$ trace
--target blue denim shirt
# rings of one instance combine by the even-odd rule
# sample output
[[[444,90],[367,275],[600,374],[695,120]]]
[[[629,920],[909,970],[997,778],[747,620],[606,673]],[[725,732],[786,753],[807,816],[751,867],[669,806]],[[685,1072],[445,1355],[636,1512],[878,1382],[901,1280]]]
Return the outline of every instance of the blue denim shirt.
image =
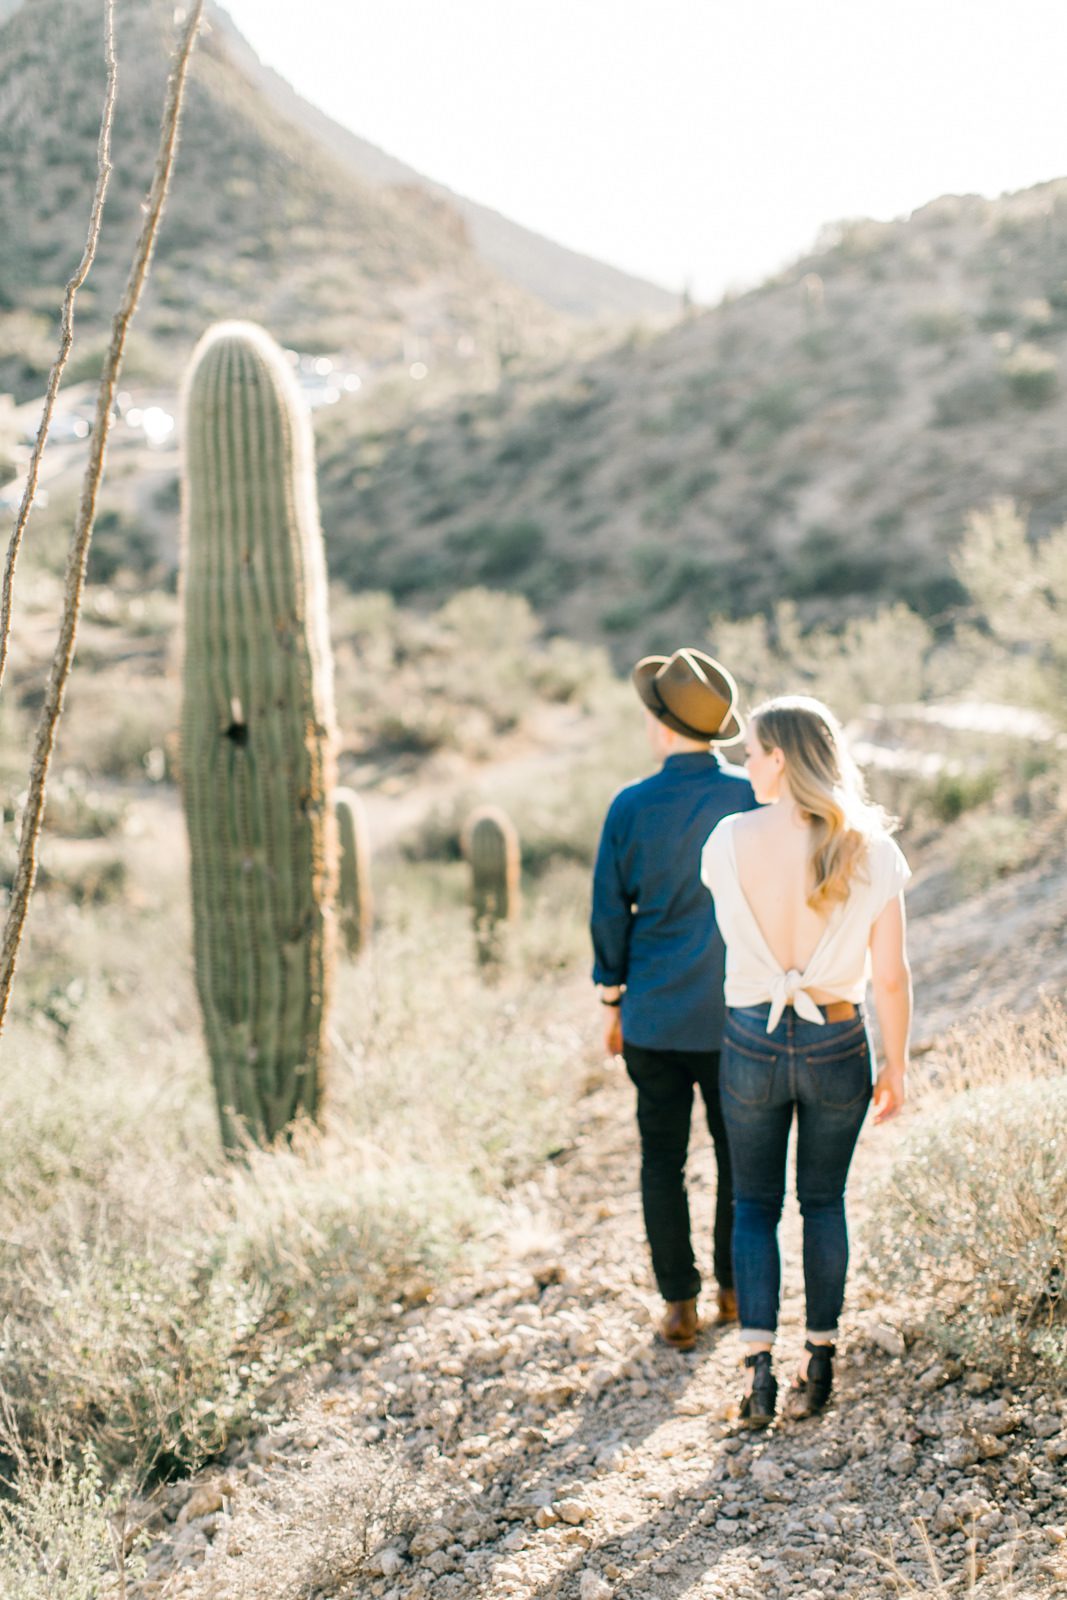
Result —
[[[716,925],[712,899],[700,878],[700,853],[713,828],[725,815],[756,808],[757,802],[746,774],[712,753],[694,752],[669,756],[660,771],[621,790],[612,801],[602,831],[594,873],[591,927],[595,958],[593,982],[626,986],[621,1015],[624,1040],[653,1049],[702,1051],[719,1050],[724,1020],[724,946]]]

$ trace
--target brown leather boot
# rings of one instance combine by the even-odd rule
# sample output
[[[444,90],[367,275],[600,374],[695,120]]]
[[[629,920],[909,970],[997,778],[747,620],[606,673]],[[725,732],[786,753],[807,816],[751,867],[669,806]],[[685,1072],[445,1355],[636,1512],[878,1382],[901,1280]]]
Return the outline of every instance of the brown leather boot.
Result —
[[[688,1350],[694,1347],[700,1326],[697,1314],[697,1302],[695,1298],[666,1302],[666,1312],[659,1329],[660,1337],[668,1344],[677,1349]]]
[[[738,1318],[736,1291],[732,1288],[719,1287],[717,1295],[717,1306],[716,1325],[720,1326],[736,1322]]]

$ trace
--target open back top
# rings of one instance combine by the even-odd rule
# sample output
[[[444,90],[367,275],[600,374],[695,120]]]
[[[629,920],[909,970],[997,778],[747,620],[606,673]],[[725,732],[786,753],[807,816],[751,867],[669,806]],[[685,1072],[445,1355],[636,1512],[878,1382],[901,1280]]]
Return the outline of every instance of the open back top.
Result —
[[[723,819],[708,838],[701,855],[701,878],[714,897],[716,919],[726,945],[725,1000],[727,1007],[748,1007],[770,1002],[767,1031],[773,1033],[787,1004],[793,1004],[798,1015],[820,1024],[825,1020],[810,991],[823,991],[843,1000],[862,1003],[869,973],[869,943],[871,928],[884,907],[901,891],[912,872],[894,839],[880,835],[871,840],[866,859],[853,878],[847,899],[834,905],[822,934],[803,971],[784,969],[772,952],[739,883],[733,828],[740,818],[734,814]]]

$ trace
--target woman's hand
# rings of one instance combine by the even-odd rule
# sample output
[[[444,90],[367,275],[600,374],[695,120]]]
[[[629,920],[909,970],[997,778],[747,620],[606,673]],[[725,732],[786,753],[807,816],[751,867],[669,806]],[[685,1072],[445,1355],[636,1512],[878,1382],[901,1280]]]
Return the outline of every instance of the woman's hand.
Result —
[[[875,1115],[874,1120],[876,1126],[889,1121],[899,1113],[905,1102],[905,1066],[901,1064],[896,1066],[884,1065],[875,1083],[874,1094]]]

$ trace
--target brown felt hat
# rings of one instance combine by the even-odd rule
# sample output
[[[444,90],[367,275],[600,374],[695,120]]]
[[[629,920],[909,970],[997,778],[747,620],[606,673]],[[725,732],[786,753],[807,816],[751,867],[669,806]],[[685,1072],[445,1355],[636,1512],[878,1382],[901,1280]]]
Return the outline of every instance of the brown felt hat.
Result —
[[[715,744],[730,744],[742,736],[745,726],[736,711],[737,687],[729,672],[713,658],[692,647],[682,647],[670,656],[649,656],[640,660],[633,669],[632,678],[640,698],[649,711],[668,727],[686,737]]]

